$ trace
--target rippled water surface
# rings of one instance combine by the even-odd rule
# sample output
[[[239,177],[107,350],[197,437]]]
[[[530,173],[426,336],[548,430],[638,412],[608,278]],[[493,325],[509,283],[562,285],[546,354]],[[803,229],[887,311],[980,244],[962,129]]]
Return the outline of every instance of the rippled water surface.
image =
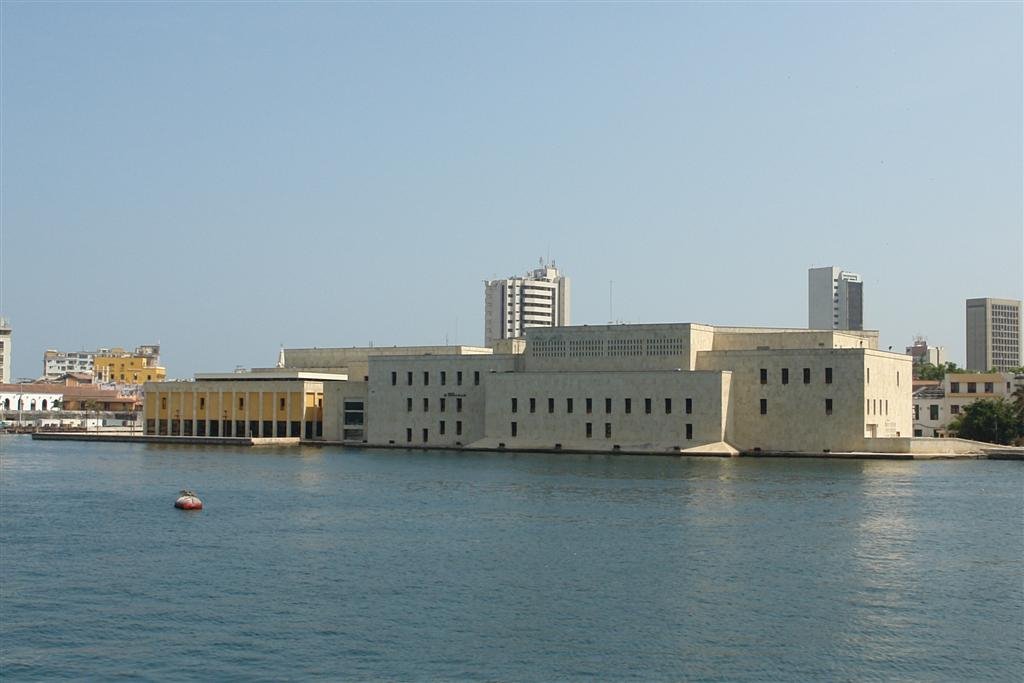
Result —
[[[455,680],[1021,680],[1024,676],[1024,463],[995,461],[929,462],[488,454],[320,449],[244,449],[43,442],[0,436],[0,675],[9,680],[57,678]],[[206,504],[201,513],[178,512],[171,504],[182,487],[195,488]]]

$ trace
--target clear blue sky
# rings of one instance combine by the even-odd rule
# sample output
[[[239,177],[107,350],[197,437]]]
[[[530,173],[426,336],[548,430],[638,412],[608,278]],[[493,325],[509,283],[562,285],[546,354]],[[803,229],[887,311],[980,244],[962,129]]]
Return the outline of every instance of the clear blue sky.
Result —
[[[73,350],[161,341],[170,376],[274,364],[279,346],[483,343],[483,279],[523,272],[549,253],[573,280],[573,322],[603,323],[609,320],[609,280],[613,280],[616,320],[806,327],[807,267],[834,264],[865,276],[865,326],[881,330],[883,345],[902,349],[919,333],[963,363],[965,298],[1023,296],[1022,3],[942,3],[658,4],[2,3],[2,295],[0,310],[14,325],[14,375],[39,376],[46,347]]]

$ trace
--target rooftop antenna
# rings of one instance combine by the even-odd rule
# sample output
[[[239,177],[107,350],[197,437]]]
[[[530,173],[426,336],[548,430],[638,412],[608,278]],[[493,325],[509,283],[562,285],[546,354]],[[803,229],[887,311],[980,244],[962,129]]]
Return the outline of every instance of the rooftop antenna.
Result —
[[[609,324],[613,324],[614,320],[613,311],[613,280],[609,280]]]

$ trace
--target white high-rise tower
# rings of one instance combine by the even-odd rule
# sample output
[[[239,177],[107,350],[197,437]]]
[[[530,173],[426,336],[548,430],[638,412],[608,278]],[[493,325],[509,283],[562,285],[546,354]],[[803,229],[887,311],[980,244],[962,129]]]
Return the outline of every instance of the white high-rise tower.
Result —
[[[860,275],[831,267],[811,268],[808,272],[808,328],[813,329],[863,330],[863,283]]]
[[[485,281],[485,345],[490,346],[499,340],[522,337],[525,329],[532,327],[554,327],[570,325],[570,287],[569,278],[561,274],[553,262],[545,263],[542,258],[539,268],[523,276],[497,280]]]

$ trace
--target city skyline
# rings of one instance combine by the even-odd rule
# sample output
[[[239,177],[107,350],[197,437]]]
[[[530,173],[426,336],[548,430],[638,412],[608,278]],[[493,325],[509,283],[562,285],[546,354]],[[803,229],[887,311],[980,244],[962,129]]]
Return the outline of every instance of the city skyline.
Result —
[[[0,256],[0,314],[12,323],[13,377],[35,376],[45,348],[94,348],[119,340],[160,340],[169,376],[272,364],[279,347],[482,343],[479,282],[515,273],[544,253],[554,254],[573,280],[573,323],[666,322],[806,327],[806,269],[835,263],[863,275],[865,328],[881,331],[880,348],[904,349],[917,334],[946,349],[948,360],[965,364],[964,301],[974,297],[1022,299],[1021,5],[722,6],[680,5],[521,6],[205,5],[2,4],[3,157]]]

